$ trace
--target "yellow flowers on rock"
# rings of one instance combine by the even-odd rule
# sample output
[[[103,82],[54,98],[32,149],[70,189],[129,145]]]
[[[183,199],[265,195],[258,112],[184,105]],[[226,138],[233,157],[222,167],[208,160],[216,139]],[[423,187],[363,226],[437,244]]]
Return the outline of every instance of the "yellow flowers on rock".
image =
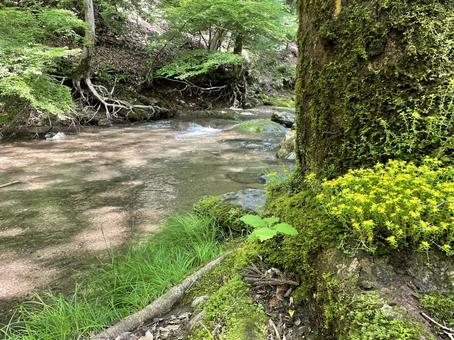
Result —
[[[450,256],[454,254],[454,166],[443,166],[440,161],[427,158],[419,165],[402,161],[390,161],[386,164],[378,164],[374,168],[351,170],[345,175],[332,180],[325,180],[322,184],[317,199],[325,208],[328,215],[336,225],[341,225],[350,238],[357,241],[358,247],[374,252],[377,248],[412,249],[423,251],[438,249]]]

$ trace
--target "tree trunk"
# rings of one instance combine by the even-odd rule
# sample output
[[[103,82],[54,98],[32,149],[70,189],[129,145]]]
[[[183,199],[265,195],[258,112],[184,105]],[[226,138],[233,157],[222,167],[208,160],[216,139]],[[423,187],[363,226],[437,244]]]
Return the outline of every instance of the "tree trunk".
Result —
[[[225,34],[225,33],[223,30],[219,29],[220,30],[216,30],[212,37],[210,41],[209,48],[210,51],[217,51],[221,47],[223,38],[224,38]]]
[[[92,59],[93,57],[96,39],[96,29],[95,18],[94,5],[93,0],[83,0],[83,12],[85,21],[88,27],[85,34],[85,38],[87,42],[82,52],[79,66],[75,73],[73,77],[74,81],[80,84],[81,79],[89,79],[91,74],[92,64]]]
[[[236,54],[241,55],[243,50],[243,35],[241,34],[239,34],[236,36],[234,50],[234,54]]]
[[[302,173],[313,172],[321,176],[331,177],[344,173],[347,169],[369,166],[379,161],[395,158],[417,161],[426,155],[452,156],[453,145],[454,83],[454,46],[451,42],[454,29],[454,2],[450,0],[426,0],[422,1],[400,0],[387,1],[377,0],[334,0],[318,1],[300,0],[298,5],[300,24],[298,42],[300,51],[297,74],[297,159]]]

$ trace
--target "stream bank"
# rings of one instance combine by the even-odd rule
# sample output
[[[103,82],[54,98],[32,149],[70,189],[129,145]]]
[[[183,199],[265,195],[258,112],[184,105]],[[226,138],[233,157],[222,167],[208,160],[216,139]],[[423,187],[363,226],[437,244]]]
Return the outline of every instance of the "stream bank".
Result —
[[[264,185],[261,174],[291,166],[289,162],[277,160],[274,154],[283,134],[250,134],[231,130],[238,120],[211,118],[208,114],[200,119],[191,115],[186,119],[159,121],[143,124],[102,128],[85,128],[79,133],[58,141],[20,141],[2,144],[0,155],[1,183],[20,181],[20,184],[0,189],[0,262],[4,271],[0,281],[0,313],[4,323],[9,318],[11,307],[30,294],[44,287],[50,287],[58,291],[66,291],[73,286],[73,282],[84,275],[90,267],[103,261],[109,248],[122,249],[130,243],[154,232],[161,220],[172,212],[186,209],[203,196],[221,194],[248,188],[260,188]],[[231,113],[243,120],[258,118],[269,119],[275,108],[260,108],[251,110],[238,110]]]

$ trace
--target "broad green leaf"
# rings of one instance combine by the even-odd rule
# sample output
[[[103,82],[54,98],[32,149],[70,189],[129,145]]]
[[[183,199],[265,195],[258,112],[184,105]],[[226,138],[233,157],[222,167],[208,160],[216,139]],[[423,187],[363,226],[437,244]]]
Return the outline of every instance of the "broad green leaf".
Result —
[[[277,232],[276,230],[268,228],[258,228],[260,229],[256,229],[253,233],[250,234],[250,238],[259,239],[260,241],[264,241],[270,239],[272,239],[275,235],[276,237]]]
[[[274,216],[272,217],[264,218],[264,221],[269,225],[267,226],[271,226],[279,222],[279,218]]]
[[[286,223],[281,223],[274,226],[274,230],[277,232],[279,232],[286,235],[294,236],[298,234],[298,231],[292,226]]]
[[[260,217],[256,215],[245,215],[241,217],[240,220],[246,224],[256,228],[263,228],[267,226],[266,222]]]

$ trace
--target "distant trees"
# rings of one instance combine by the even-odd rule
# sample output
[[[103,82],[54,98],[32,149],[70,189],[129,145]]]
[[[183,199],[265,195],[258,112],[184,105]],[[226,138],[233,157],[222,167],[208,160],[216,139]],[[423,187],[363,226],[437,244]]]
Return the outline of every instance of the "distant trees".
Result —
[[[223,81],[226,88],[224,95],[217,96],[225,99],[229,97],[234,105],[244,105],[253,91],[249,90],[248,77],[254,77],[253,82],[258,83],[257,79],[264,74],[269,74],[275,65],[279,63],[279,51],[283,50],[295,39],[296,25],[295,17],[284,0],[164,0],[161,5],[164,12],[164,17],[168,23],[168,30],[154,41],[155,50],[161,51],[165,49],[171,53],[179,51],[173,58],[172,62],[157,71],[157,76],[182,80],[196,77],[202,81],[204,87],[212,88],[212,83],[216,81],[216,77],[209,77],[208,82],[203,80],[203,76],[217,70],[225,70],[217,76]],[[187,83],[187,87],[194,88],[193,83]],[[275,61],[271,68],[267,61]],[[286,65],[281,70],[292,69]],[[220,86],[215,86],[217,92]],[[272,79],[273,75],[267,78]]]
[[[291,37],[293,26],[289,10],[282,1],[278,0],[177,0],[175,1],[167,1],[164,8],[170,27],[170,33],[165,37],[185,37],[190,36],[208,51],[223,51],[241,54],[244,48],[248,48],[253,51],[259,49],[281,44]]]

